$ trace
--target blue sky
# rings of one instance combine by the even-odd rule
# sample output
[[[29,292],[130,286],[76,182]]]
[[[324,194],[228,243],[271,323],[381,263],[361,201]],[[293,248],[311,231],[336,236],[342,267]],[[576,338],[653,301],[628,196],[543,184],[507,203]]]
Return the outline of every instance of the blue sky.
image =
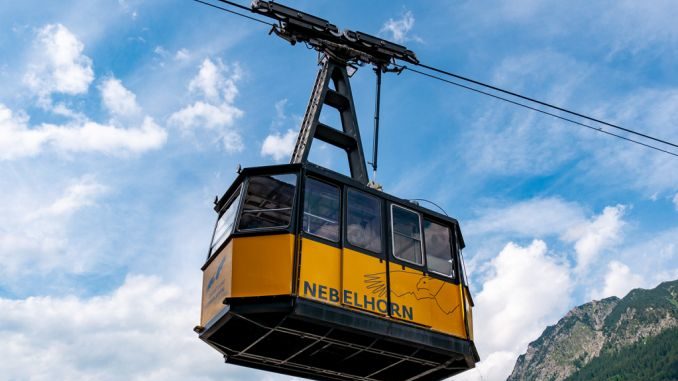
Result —
[[[52,2],[6,2],[0,6],[0,243],[0,372],[11,380],[74,379],[103,380],[283,380],[287,378],[225,365],[217,353],[197,340],[191,329],[199,318],[200,270],[215,219],[210,203],[232,182],[237,167],[287,162],[317,69],[314,52],[267,35],[267,27],[188,1],[72,1]],[[384,76],[379,180],[387,191],[404,198],[425,198],[436,202],[461,221],[467,244],[465,255],[474,294],[477,343],[483,362],[458,380],[503,380],[529,342],[575,305],[678,278],[678,159],[407,72]],[[339,26],[394,39],[414,50],[423,62],[526,94],[671,141],[678,141],[678,30],[676,6],[670,1],[636,2],[628,1],[568,2],[523,0],[508,2],[457,1],[445,3],[296,1],[288,4],[329,19]],[[371,153],[374,79],[370,68],[363,68],[351,79],[366,152]],[[328,148],[320,146],[311,156],[318,163],[340,169],[342,160]]]

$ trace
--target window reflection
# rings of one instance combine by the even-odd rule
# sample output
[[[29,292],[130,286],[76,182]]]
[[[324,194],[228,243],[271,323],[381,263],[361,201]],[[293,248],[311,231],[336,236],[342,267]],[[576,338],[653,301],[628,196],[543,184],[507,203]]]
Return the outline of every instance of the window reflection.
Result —
[[[424,231],[426,255],[428,268],[432,271],[447,276],[454,276],[454,267],[450,237],[450,231],[448,227],[438,224],[428,220],[424,220]]]
[[[283,174],[285,175],[263,176],[254,176],[250,178],[238,228],[240,231],[269,228],[280,228],[289,226],[291,220],[291,216],[296,184],[296,174]]]
[[[381,223],[381,205],[380,200],[376,198],[355,190],[349,189],[347,197],[347,241],[352,245],[377,253],[381,253],[382,247],[382,241],[381,236],[382,232]]]
[[[420,222],[418,213],[417,213],[396,205],[392,205],[393,243],[393,253],[395,257],[418,265],[423,265]]]
[[[219,248],[232,232],[235,219],[241,196],[241,190],[239,187],[238,189],[231,198],[218,220],[215,229],[212,243],[209,251],[214,255],[214,250]]]
[[[327,239],[333,242],[339,242],[339,224],[340,202],[340,191],[338,187],[309,178],[306,180],[303,225],[303,230],[308,233]]]

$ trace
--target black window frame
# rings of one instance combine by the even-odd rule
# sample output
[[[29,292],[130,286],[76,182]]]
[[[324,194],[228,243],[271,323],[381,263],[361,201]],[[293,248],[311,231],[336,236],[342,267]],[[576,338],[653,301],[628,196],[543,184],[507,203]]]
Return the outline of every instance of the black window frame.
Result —
[[[423,214],[416,210],[396,203],[389,203],[388,223],[390,236],[389,239],[390,245],[389,249],[390,255],[393,261],[402,265],[416,268],[426,272],[426,258],[425,251],[423,225],[422,226],[423,218]],[[397,207],[417,215],[419,223],[420,241],[421,264],[398,257],[395,254],[395,234],[393,213],[394,207]]]
[[[278,232],[285,231],[289,232],[294,226],[296,218],[295,219],[297,201],[300,191],[299,189],[300,183],[299,179],[301,176],[299,172],[282,172],[280,173],[274,172],[262,173],[251,174],[246,177],[242,183],[242,198],[240,210],[238,212],[237,219],[235,225],[234,234],[243,235],[254,235],[269,232]],[[247,190],[249,186],[251,178],[267,176],[271,177],[276,176],[283,176],[285,175],[291,175],[295,176],[294,189],[295,189],[290,210],[290,220],[286,226],[264,227],[259,228],[243,229],[239,227],[243,211],[242,206],[247,195]]]
[[[302,189],[300,192],[300,200],[298,212],[299,219],[298,224],[298,232],[303,236],[310,239],[316,240],[334,247],[341,248],[344,242],[343,236],[344,206],[344,185],[323,177],[315,176],[310,176],[306,174],[303,175]],[[307,185],[309,180],[325,184],[333,187],[338,190],[338,204],[337,224],[338,230],[337,241],[333,241],[329,239],[312,233],[305,230],[303,221],[305,214],[306,199],[307,195],[306,193]]]
[[[356,187],[346,186],[348,187],[344,187],[343,204],[343,223],[342,227],[343,231],[343,242],[345,247],[355,251],[382,259],[382,260],[386,258],[386,253],[390,250],[390,246],[387,244],[388,238],[388,231],[387,227],[389,223],[384,205],[386,204],[384,198]],[[348,210],[349,206],[348,199],[348,193],[353,191],[365,196],[375,199],[379,203],[380,233],[380,239],[381,251],[377,252],[352,244],[348,238]]]

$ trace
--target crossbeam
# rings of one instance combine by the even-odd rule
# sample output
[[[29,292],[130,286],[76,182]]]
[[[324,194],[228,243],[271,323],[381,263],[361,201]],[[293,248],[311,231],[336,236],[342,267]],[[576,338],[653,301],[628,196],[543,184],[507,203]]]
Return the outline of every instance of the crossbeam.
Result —
[[[327,20],[271,1],[259,0],[253,0],[251,7],[252,12],[271,18],[280,23],[273,28],[272,32],[294,45],[298,42],[305,42],[317,49],[348,61],[353,60],[380,66],[385,66],[397,59],[414,64],[420,63],[414,52],[401,45],[362,32],[346,29],[342,30]]]

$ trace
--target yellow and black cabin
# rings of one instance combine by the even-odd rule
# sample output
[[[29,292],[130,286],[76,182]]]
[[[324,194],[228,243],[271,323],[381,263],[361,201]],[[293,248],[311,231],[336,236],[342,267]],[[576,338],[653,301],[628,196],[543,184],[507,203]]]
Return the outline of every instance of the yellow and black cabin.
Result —
[[[461,262],[463,239],[457,220],[377,190],[377,185],[369,183],[347,68],[366,63],[373,64],[377,77],[374,144],[372,166],[376,174],[381,73],[398,71],[393,61],[418,62],[414,53],[402,46],[362,33],[339,29],[327,20],[270,1],[254,0],[251,11],[274,19],[279,23],[272,31],[290,43],[305,42],[322,53],[318,72],[290,164],[244,169],[215,206],[218,217],[203,274],[201,323],[196,329],[200,338],[222,353],[228,363],[319,380],[371,380],[375,381],[440,380],[474,367],[479,358],[473,342],[472,301]],[[315,138],[346,152],[350,171],[350,178],[308,162],[308,156]],[[342,129],[329,126],[319,120],[323,106],[337,110]]]
[[[479,359],[473,343],[472,302],[464,277],[460,254],[464,244],[458,222],[454,219],[368,187],[350,178],[309,163],[249,168],[243,170],[215,207],[219,215],[204,271],[200,338],[222,353],[229,363],[321,380],[438,380],[471,368]]]

